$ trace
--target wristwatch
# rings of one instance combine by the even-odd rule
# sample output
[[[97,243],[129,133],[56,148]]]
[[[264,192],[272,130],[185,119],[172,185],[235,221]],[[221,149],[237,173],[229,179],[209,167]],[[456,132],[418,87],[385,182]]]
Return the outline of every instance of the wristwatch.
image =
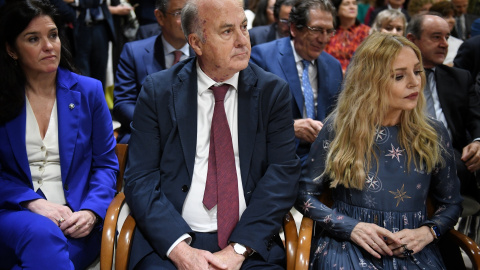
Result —
[[[428,224],[427,226],[429,227],[431,232],[434,237],[434,238],[433,242],[437,242],[440,237],[441,236],[440,231],[436,225],[434,224]]]
[[[247,258],[254,253],[252,249],[245,246],[241,244],[237,243],[231,243],[231,244],[235,252],[236,253],[245,257],[246,258]]]

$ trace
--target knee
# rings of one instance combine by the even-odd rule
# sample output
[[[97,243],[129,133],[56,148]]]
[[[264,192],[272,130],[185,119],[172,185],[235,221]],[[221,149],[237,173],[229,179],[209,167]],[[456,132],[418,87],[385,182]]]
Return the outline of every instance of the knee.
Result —
[[[38,246],[40,250],[44,249],[49,246],[55,245],[56,246],[67,246],[67,240],[63,233],[58,226],[49,219],[43,216],[39,216],[24,226],[21,235],[21,239],[30,245]]]

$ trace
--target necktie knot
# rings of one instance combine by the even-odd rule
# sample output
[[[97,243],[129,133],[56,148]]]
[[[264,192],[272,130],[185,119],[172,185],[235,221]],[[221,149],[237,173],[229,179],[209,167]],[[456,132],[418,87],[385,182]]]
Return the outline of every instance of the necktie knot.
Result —
[[[304,67],[304,70],[308,70],[308,65],[309,67],[310,62],[306,60],[302,60],[302,63]]]
[[[174,65],[179,62],[182,55],[182,52],[178,50],[174,50],[176,51],[173,51],[174,57],[173,65]]]
[[[210,88],[213,92],[215,98],[215,102],[223,102],[223,101],[225,98],[225,96],[230,86],[229,84],[223,84],[219,86],[211,86]]]
[[[432,69],[428,68],[425,69],[426,73],[426,75],[427,81],[430,75],[433,71]]]

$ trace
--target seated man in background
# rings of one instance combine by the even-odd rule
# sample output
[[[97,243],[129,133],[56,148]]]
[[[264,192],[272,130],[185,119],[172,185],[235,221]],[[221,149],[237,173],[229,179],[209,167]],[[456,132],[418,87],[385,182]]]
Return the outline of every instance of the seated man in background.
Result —
[[[238,269],[284,269],[285,253],[282,242],[278,235],[283,218],[295,201],[301,164],[295,154],[294,131],[291,113],[291,98],[287,83],[253,64],[249,64],[250,46],[246,17],[241,2],[237,0],[190,0],[182,10],[182,28],[197,57],[182,62],[169,69],[147,76],[135,109],[129,146],[129,160],[125,174],[125,194],[127,202],[137,223],[130,260],[130,268],[141,269]]]
[[[336,97],[341,88],[342,76],[342,69],[339,61],[323,51],[330,39],[335,34],[334,17],[335,9],[329,0],[307,0],[297,1],[290,14],[290,37],[280,39],[253,47],[251,61],[264,69],[277,75],[289,83],[290,89],[293,97],[292,102],[292,107],[297,147],[297,153],[303,162],[307,158],[311,144],[323,126],[322,122],[334,106]]]
[[[150,74],[169,68],[179,61],[194,55],[193,51],[186,42],[181,26],[180,19],[181,10],[185,4],[186,0],[156,0],[155,16],[163,31],[160,35],[137,41],[126,43],[121,54],[115,80],[114,97],[114,107],[113,112],[114,116],[121,124],[117,141],[119,143],[128,143],[130,136],[130,124],[133,118],[133,114],[136,102],[145,78]]]
[[[256,45],[272,41],[280,38],[289,36],[289,28],[288,21],[290,12],[296,0],[276,0],[274,7],[274,14],[275,22],[270,25],[257,26],[249,30],[251,45],[252,47]]]

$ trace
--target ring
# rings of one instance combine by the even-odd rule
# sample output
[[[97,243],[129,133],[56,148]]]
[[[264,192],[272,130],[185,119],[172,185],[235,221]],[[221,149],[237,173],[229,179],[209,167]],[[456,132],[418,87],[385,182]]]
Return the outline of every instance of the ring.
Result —
[[[413,254],[413,250],[408,249],[406,246],[406,244],[402,245],[402,246],[404,250],[402,253],[403,256],[408,257],[412,255]]]
[[[76,230],[78,230],[80,228],[76,223],[75,226]]]
[[[65,221],[63,217],[62,216],[59,220],[58,218],[58,223],[61,223]]]

